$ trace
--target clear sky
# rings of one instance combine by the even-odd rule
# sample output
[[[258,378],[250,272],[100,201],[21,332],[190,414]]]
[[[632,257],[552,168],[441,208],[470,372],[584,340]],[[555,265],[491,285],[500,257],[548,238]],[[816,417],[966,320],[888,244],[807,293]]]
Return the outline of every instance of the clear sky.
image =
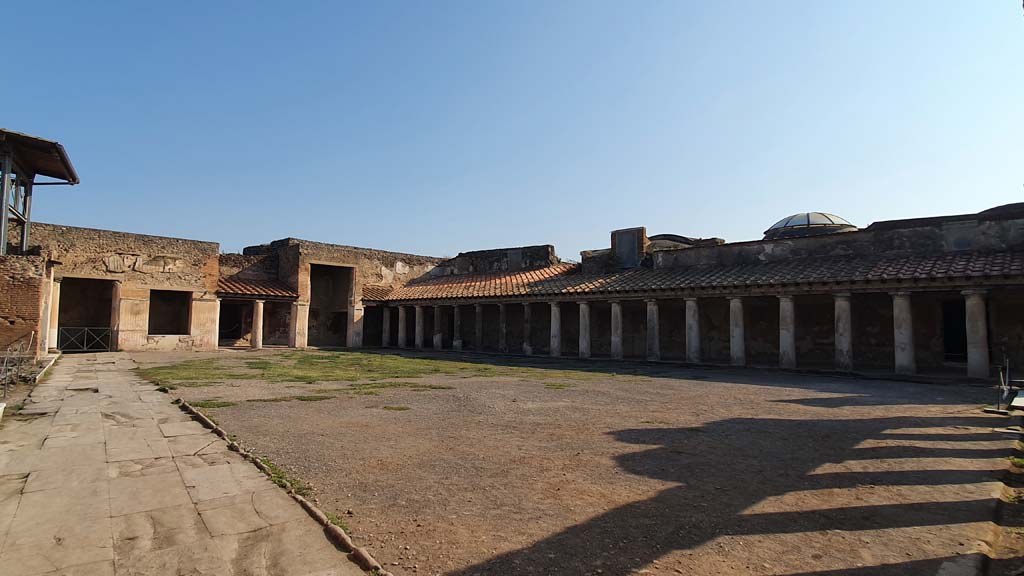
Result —
[[[5,74],[0,125],[63,142],[83,180],[80,186],[39,189],[34,212],[41,221],[219,241],[225,252],[287,236],[441,256],[488,248],[552,242],[563,257],[578,258],[579,250],[606,247],[611,229],[645,225],[650,232],[749,240],[789,213],[816,210],[836,213],[861,226],[884,219],[970,212],[1024,199],[1024,17],[1020,0],[684,1],[408,1],[350,2],[9,2],[4,8]]]

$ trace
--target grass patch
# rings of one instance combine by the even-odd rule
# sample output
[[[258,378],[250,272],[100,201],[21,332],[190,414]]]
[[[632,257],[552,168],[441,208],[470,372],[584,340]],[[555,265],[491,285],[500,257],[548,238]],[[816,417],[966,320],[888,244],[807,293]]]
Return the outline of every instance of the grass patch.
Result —
[[[386,406],[382,406],[382,409],[390,411],[406,411],[411,409],[407,406],[394,406],[384,405]]]
[[[297,395],[292,398],[299,401],[310,402],[328,400],[334,398],[334,396],[324,395]]]
[[[1014,456],[1009,458],[1011,465],[1018,468],[1024,468],[1024,457]]]
[[[250,402],[286,402],[290,401],[295,398],[291,396],[284,396],[282,397],[260,398],[250,399],[246,401]]]
[[[479,377],[506,377],[551,383],[550,389],[563,389],[576,382],[610,377],[625,383],[647,378],[643,369],[620,369],[610,372],[481,363],[425,357],[421,358],[400,355],[349,351],[292,351],[249,360],[231,356],[190,360],[171,365],[146,368],[139,371],[140,375],[158,385],[172,389],[178,386],[204,386],[232,380],[255,380],[276,383],[352,382],[349,389],[323,389],[323,392],[343,392],[362,395],[374,395],[383,389],[400,388],[419,391],[447,389],[451,386],[402,381],[428,377],[446,377],[452,379]]]
[[[271,474],[271,480],[280,487],[287,488],[286,483],[299,495],[305,497],[310,496],[312,492],[311,487],[306,483],[287,474],[287,472],[275,464],[269,458],[263,457],[259,460],[267,467]]]
[[[574,384],[562,382],[548,382],[550,383],[545,383],[544,387],[547,389],[558,390],[562,390],[572,388]]]
[[[333,513],[329,512],[325,512],[325,515],[330,523],[340,528],[346,532],[351,532],[347,524],[344,519],[337,515]]]
[[[200,360],[192,360],[170,365],[147,368],[139,370],[140,376],[158,385],[162,385],[171,388],[189,383],[216,381],[221,381],[245,377],[219,359],[204,359]]]
[[[223,408],[237,405],[234,402],[210,399],[206,400],[202,400],[194,401],[190,403],[193,407],[198,408],[210,409],[215,408]]]

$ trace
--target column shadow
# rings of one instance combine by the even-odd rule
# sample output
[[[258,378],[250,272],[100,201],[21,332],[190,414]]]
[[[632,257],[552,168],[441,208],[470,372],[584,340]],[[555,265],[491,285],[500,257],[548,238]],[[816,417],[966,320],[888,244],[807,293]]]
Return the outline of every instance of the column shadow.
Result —
[[[863,440],[889,437],[885,431],[971,426],[991,427],[994,420],[980,416],[915,418],[907,417],[842,420],[726,419],[695,428],[650,428],[621,430],[610,433],[617,441],[650,448],[617,456],[617,464],[628,473],[675,484],[650,498],[626,504],[526,546],[449,574],[454,576],[556,574],[628,575],[673,551],[693,549],[722,535],[764,535],[837,530],[848,531],[947,525],[993,521],[995,499],[965,496],[962,500],[914,504],[866,505],[796,512],[750,513],[746,510],[766,499],[794,492],[832,488],[853,488],[864,485],[883,486],[970,484],[999,480],[1004,473],[1007,451],[956,449],[953,458],[981,458],[980,468],[964,470],[953,467],[946,469],[818,472],[822,465],[862,460],[861,450],[885,458],[920,458],[928,456],[918,447],[887,447],[882,451],[857,447]],[[804,573],[858,576],[905,576],[911,574],[932,574],[949,557],[903,563]],[[988,433],[973,434],[975,440],[993,439]],[[937,459],[952,456],[941,449],[934,452]],[[928,437],[939,440],[943,435],[929,430]]]

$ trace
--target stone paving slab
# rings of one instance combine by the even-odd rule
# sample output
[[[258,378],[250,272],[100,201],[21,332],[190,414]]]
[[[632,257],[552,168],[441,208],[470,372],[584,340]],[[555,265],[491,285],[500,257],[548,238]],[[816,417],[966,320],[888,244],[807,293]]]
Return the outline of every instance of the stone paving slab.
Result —
[[[0,424],[0,573],[28,576],[224,575],[309,576],[355,576],[363,572],[325,538],[323,530],[300,506],[241,456],[227,450],[227,444],[173,405],[169,397],[133,375],[134,364],[126,354],[111,354],[63,356],[52,369],[50,378],[36,387],[23,410]]]

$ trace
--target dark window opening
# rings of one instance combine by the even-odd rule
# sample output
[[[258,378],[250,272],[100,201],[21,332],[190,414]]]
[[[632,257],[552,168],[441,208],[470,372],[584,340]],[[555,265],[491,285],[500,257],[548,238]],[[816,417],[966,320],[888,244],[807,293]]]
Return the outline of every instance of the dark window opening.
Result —
[[[148,331],[149,335],[189,335],[189,321],[192,293],[184,291],[175,291],[153,290],[150,293]]]
[[[942,309],[944,358],[945,362],[953,362],[962,363],[967,361],[966,322],[966,312],[964,299],[943,301]]]

